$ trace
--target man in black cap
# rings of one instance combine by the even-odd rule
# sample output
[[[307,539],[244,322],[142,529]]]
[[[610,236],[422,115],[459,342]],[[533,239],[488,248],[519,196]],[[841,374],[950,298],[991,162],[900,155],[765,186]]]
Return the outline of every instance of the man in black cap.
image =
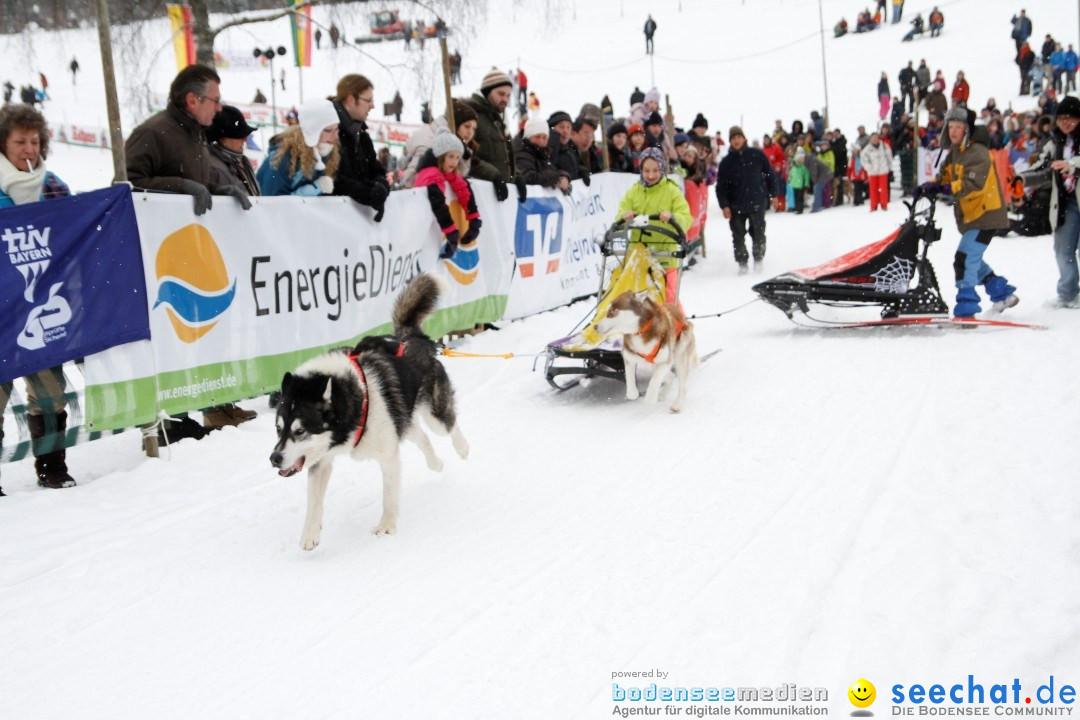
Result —
[[[216,115],[211,126],[206,131],[207,138],[210,142],[211,162],[211,182],[217,185],[233,185],[239,187],[245,195],[240,201],[244,209],[250,209],[251,205],[248,196],[257,196],[261,194],[250,162],[243,153],[247,137],[255,130],[247,124],[241,111],[234,106],[224,105]]]
[[[564,111],[557,111],[548,117],[548,125],[551,130],[548,146],[552,164],[561,171],[566,173],[571,180],[581,179],[588,176],[588,169],[582,165],[580,152],[573,141],[573,122],[570,115]]]

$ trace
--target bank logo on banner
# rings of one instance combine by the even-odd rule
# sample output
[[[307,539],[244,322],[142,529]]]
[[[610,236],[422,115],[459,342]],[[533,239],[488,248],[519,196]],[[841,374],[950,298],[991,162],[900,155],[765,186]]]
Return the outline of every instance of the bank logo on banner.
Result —
[[[462,285],[469,285],[476,280],[479,269],[479,250],[475,239],[468,242],[461,242],[455,254],[450,258],[444,260],[445,266],[452,277]],[[469,227],[466,211],[457,200],[452,200],[449,205],[450,213],[462,239]]]
[[[558,273],[562,248],[563,224],[563,204],[556,198],[530,198],[518,206],[515,230],[515,249],[518,270],[522,278],[528,278],[536,275]]]
[[[5,229],[0,236],[11,265],[17,269],[24,281],[23,298],[33,306],[37,282],[49,267],[52,251],[49,246],[51,227],[37,228],[30,224]],[[66,324],[72,317],[70,306],[65,298],[58,294],[64,282],[57,282],[50,287],[47,299],[43,304],[32,307],[25,324],[15,341],[19,346],[29,350],[37,350],[45,347],[46,343],[66,337]]]
[[[178,230],[165,238],[157,252],[155,266],[158,285],[154,310],[163,305],[177,337],[185,343],[193,343],[210,331],[232,304],[236,288],[236,279],[229,280],[229,274],[219,248],[208,230],[201,225],[194,223]]]

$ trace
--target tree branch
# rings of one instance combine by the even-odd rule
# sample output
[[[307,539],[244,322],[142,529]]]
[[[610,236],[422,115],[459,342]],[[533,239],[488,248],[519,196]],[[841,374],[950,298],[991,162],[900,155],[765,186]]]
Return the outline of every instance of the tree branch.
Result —
[[[228,29],[239,25],[273,21],[288,16],[305,7],[309,7],[317,4],[318,0],[305,0],[285,10],[273,14],[261,16],[243,16],[227,22],[215,28],[210,28],[209,33],[211,37],[215,37],[222,32]]]

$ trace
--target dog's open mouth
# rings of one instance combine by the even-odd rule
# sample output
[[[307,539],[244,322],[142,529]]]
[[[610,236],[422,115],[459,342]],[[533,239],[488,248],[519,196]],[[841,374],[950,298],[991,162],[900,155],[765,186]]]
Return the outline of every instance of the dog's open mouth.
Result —
[[[301,456],[294,465],[279,470],[279,475],[283,477],[289,477],[295,475],[303,469],[305,457]]]

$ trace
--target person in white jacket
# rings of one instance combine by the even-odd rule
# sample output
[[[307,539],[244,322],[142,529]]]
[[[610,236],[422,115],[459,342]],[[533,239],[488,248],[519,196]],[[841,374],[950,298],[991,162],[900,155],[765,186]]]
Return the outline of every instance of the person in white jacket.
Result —
[[[859,152],[862,165],[868,176],[870,207],[871,212],[876,211],[879,205],[883,210],[887,210],[889,197],[888,175],[892,165],[893,156],[889,145],[882,140],[879,133],[871,133],[870,142]]]

